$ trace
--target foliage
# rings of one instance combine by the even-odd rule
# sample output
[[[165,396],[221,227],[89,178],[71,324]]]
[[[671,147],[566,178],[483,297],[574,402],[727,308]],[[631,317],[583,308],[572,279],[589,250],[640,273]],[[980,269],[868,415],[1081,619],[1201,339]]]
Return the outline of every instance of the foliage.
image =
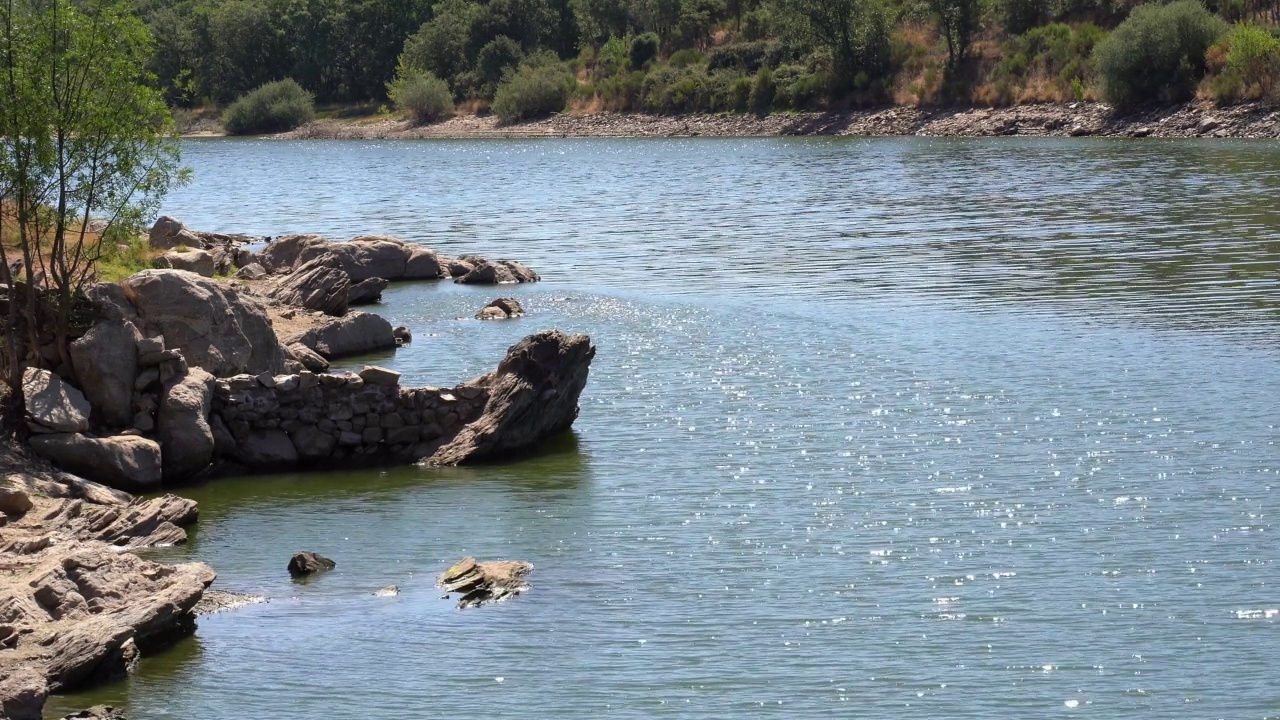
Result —
[[[0,280],[10,289],[3,326],[5,376],[11,388],[20,380],[22,363],[39,330],[53,329],[62,363],[70,362],[66,345],[74,300],[93,279],[103,248],[101,236],[140,228],[172,183],[186,179],[178,167],[178,147],[172,135],[172,119],[145,68],[154,44],[151,36],[127,6],[113,0],[13,0],[0,6],[0,129],[0,216],[0,245],[23,259],[22,270],[11,269],[7,256],[0,264]],[[19,292],[19,286],[36,287],[42,274],[54,307],[53,328],[39,326],[35,292]]]
[[[518,67],[524,55],[520,45],[514,40],[504,35],[500,35],[485,45],[478,54],[475,66],[475,74],[479,83],[479,96],[485,99],[492,99],[498,85],[506,74]]]
[[[1098,26],[1088,23],[1073,27],[1060,22],[1035,28],[1022,35],[1012,37],[1003,44],[1001,59],[992,71],[990,78],[1002,103],[1019,102],[1022,89],[1033,82],[1046,84],[1057,93],[1057,99],[1083,99],[1084,88],[1094,81],[1093,50],[1105,34]]]
[[[392,100],[399,111],[409,114],[416,123],[431,123],[448,117],[453,114],[454,108],[453,100],[448,84],[425,70],[402,66],[396,78],[388,87],[388,97]]]
[[[233,135],[256,134],[288,131],[314,119],[314,103],[312,95],[306,91],[292,78],[265,84],[250,92],[231,104],[222,115],[222,122],[227,132]]]
[[[883,7],[874,0],[776,0],[775,9],[792,27],[796,28],[804,40],[815,44],[831,54],[837,91],[867,90],[882,82],[888,74],[890,54],[888,17]]]
[[[1247,24],[1238,24],[1224,41],[1227,47],[1226,62],[1228,71],[1237,74],[1247,95],[1253,97],[1276,97],[1280,90],[1280,39],[1258,26]]]
[[[1168,5],[1144,5],[1139,7],[1105,39],[1097,45],[1094,55],[1104,98],[1119,110],[1129,110],[1144,102],[1175,102],[1189,98],[1205,71],[1206,50],[1227,30],[1224,21],[1209,12],[1196,0],[1179,0]]]
[[[974,33],[978,28],[980,8],[978,0],[928,0],[929,8],[937,18],[947,46],[948,56],[947,70],[949,75],[954,75],[967,55]]]
[[[768,67],[764,67],[756,75],[751,87],[749,98],[749,106],[752,111],[761,115],[767,114],[771,111],[776,93],[776,85],[771,71]]]
[[[707,58],[699,51],[689,48],[674,52],[668,59],[668,64],[674,67],[680,68],[705,63]]]
[[[633,38],[630,44],[629,55],[630,67],[635,70],[643,69],[647,63],[656,58],[658,54],[660,42],[658,35],[652,32],[648,32]]]
[[[574,86],[574,77],[559,64],[534,59],[521,65],[519,69],[499,86],[495,95],[492,108],[502,123],[510,123],[563,111]]]

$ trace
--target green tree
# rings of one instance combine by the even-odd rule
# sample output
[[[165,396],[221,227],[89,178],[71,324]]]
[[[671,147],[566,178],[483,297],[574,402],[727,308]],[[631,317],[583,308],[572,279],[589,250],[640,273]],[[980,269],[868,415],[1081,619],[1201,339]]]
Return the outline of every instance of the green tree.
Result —
[[[1104,99],[1123,112],[1145,102],[1171,103],[1190,98],[1198,81],[1205,75],[1206,50],[1227,31],[1226,23],[1206,10],[1197,0],[1179,0],[1168,5],[1145,5],[1137,7],[1130,16],[1095,47],[1094,58],[1101,82]]]
[[[4,321],[6,381],[17,390],[25,362],[39,363],[37,321],[46,317],[38,303],[52,303],[53,331],[62,364],[70,365],[67,344],[73,299],[91,282],[102,245],[89,231],[93,219],[95,232],[105,235],[118,228],[139,229],[173,182],[184,178],[178,167],[178,150],[168,111],[146,68],[154,43],[145,25],[118,0],[5,0],[0,6],[0,167],[0,204],[6,216],[0,224],[0,244],[20,256],[24,263],[16,277],[8,260],[0,263],[0,279],[8,288],[8,310]],[[49,288],[43,301],[37,301],[37,285]]]
[[[868,87],[873,81],[880,80],[888,71],[889,48],[888,23],[883,9],[873,0],[775,0],[776,11],[804,40],[820,46],[831,54],[837,91]]]
[[[974,32],[978,29],[980,18],[980,9],[979,0],[928,0],[928,4],[933,14],[938,18],[941,31],[945,38],[948,51],[948,61],[947,68],[948,74],[954,76],[967,54]]]
[[[425,70],[453,85],[456,93],[458,76],[469,70],[470,64],[467,55],[467,47],[470,40],[472,24],[478,12],[478,7],[463,0],[443,0],[435,6],[435,16],[405,41],[400,62],[407,67]]]

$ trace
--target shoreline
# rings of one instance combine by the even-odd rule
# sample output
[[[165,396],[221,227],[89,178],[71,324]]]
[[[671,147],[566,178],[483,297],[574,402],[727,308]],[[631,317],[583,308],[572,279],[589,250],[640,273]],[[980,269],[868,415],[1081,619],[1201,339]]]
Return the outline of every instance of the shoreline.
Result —
[[[624,113],[562,114],[507,126],[499,125],[496,116],[460,115],[439,123],[420,126],[393,117],[317,120],[292,131],[263,137],[275,139],[325,139],[348,140],[423,139],[633,138],[645,137],[767,137],[792,136],[883,137],[909,136],[928,137],[1077,137],[1226,138],[1280,139],[1280,107],[1259,102],[1220,106],[1203,100],[1146,110],[1121,117],[1114,116],[1109,105],[1087,102],[1022,105],[999,108],[929,108],[902,106],[875,109],[766,115],[701,115],[667,116]],[[206,121],[182,135],[188,138],[225,136]]]

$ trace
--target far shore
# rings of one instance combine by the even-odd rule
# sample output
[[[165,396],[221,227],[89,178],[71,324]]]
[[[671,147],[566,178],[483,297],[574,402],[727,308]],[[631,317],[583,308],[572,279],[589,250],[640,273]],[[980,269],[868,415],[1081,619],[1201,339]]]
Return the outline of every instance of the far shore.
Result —
[[[701,115],[669,116],[623,113],[565,114],[504,126],[492,115],[459,115],[437,124],[419,125],[389,116],[317,120],[290,132],[269,136],[280,139],[407,139],[713,137],[766,137],[796,135],[853,136],[991,137],[1000,136],[1203,138],[1280,138],[1280,107],[1255,102],[1222,107],[1206,101],[1156,108],[1118,118],[1106,104],[1088,102],[1021,105],[1002,108],[937,108],[901,106],[876,109],[767,115]],[[214,137],[222,135],[217,125],[207,120],[184,130],[183,137]]]

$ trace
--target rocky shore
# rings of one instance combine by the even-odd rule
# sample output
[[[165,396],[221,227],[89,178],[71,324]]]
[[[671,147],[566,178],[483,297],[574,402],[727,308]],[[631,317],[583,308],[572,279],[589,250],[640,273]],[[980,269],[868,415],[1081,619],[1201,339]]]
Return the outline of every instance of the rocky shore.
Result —
[[[132,551],[184,542],[198,513],[194,502],[168,494],[141,499],[128,492],[154,492],[196,479],[285,467],[367,466],[417,462],[449,465],[511,457],[571,427],[596,349],[587,336],[550,330],[531,335],[511,347],[494,371],[451,387],[402,387],[396,372],[368,365],[358,373],[328,373],[330,360],[412,342],[412,331],[351,307],[376,302],[389,281],[442,281],[491,285],[537,282],[539,275],[518,262],[471,256],[449,258],[391,237],[367,236],[339,243],[312,234],[269,239],[191,231],[173,218],[161,218],[150,233],[157,265],[116,283],[94,285],[80,302],[88,323],[61,353],[43,333],[23,377],[24,428],[0,450],[0,719],[39,719],[46,695],[85,686],[125,674],[141,656],[160,650],[194,630],[197,614],[225,610],[262,599],[207,589],[217,575],[203,563],[168,565],[148,561]],[[514,595],[522,590],[523,565],[497,565],[472,604]],[[514,318],[519,304],[509,298],[494,301]]]
[[[500,125],[494,116],[461,115],[437,124],[418,126],[398,119],[320,120],[276,137],[291,139],[349,139],[615,137],[746,137],[794,135],[968,137],[1013,136],[1071,136],[1180,138],[1280,138],[1280,108],[1256,102],[1223,107],[1206,101],[1156,108],[1118,117],[1109,106],[1091,101],[992,108],[939,108],[906,106],[837,112],[778,114],[761,117],[750,115],[711,115],[665,116],[614,113],[564,114],[513,125]]]

